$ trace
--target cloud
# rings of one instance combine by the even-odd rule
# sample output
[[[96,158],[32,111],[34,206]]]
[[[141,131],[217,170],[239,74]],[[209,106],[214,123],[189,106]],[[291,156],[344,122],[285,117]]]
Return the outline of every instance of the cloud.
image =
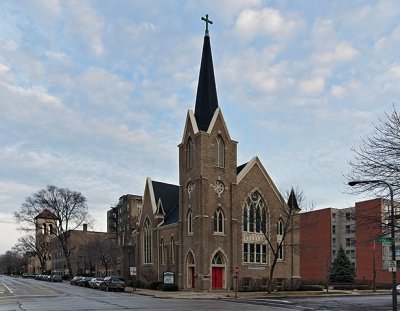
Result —
[[[307,95],[317,95],[324,91],[325,84],[325,80],[321,77],[316,77],[306,80],[300,81],[299,84],[299,90],[303,93]]]
[[[100,56],[104,53],[104,48],[102,40],[102,32],[104,24],[102,18],[91,4],[89,1],[74,1],[63,2],[62,13],[64,14],[66,23],[64,29],[70,40],[79,40],[84,45],[88,46],[89,48],[95,55]]]
[[[125,81],[118,75],[112,73],[102,68],[89,67],[84,73],[77,78],[77,82],[75,86],[77,90],[80,89],[84,96],[89,99],[88,103],[104,106],[116,104],[125,104],[131,99],[132,93],[135,87],[132,82]]]
[[[285,38],[293,34],[301,24],[301,22],[298,18],[292,17],[284,17],[279,10],[271,8],[261,8],[259,9],[246,9],[241,12],[236,20],[236,25],[237,31],[241,37],[245,37],[249,39],[262,35],[273,36],[278,39]]]
[[[358,56],[358,51],[352,46],[348,43],[346,42],[342,42],[335,46],[334,50],[331,51],[315,53],[312,57],[313,60],[317,62],[322,63],[334,64],[340,62],[349,61],[353,59]]]

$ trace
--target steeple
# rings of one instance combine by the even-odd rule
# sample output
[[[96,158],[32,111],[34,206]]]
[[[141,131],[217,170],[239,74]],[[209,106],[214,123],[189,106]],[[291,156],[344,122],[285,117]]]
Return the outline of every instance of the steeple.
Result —
[[[212,21],[208,20],[208,14],[205,19],[203,16],[202,18],[206,23],[206,33],[205,31],[200,71],[197,92],[195,110],[195,116],[198,127],[200,131],[207,131],[212,118],[215,111],[218,106],[218,101],[213,66],[211,49],[208,28],[208,24],[212,24]]]

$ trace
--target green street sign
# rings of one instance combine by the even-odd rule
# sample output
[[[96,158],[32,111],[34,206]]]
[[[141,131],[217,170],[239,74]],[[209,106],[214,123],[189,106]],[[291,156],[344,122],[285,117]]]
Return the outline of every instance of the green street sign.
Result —
[[[393,239],[388,237],[380,237],[376,238],[376,241],[381,243],[384,244],[392,244]]]

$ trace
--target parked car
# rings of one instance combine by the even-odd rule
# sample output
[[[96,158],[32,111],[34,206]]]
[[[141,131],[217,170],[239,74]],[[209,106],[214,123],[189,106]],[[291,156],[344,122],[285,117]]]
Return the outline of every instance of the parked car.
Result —
[[[89,287],[88,282],[93,278],[90,276],[85,276],[83,277],[79,280],[77,281],[77,285],[83,287]]]
[[[53,275],[51,279],[52,282],[62,282],[63,280],[62,276],[60,275]]]
[[[92,278],[88,283],[89,287],[96,289],[99,289],[100,287],[100,283],[105,279],[102,277],[94,277],[96,278]]]
[[[77,285],[77,282],[83,277],[81,276],[77,276],[73,277],[73,278],[70,282],[71,285]]]
[[[125,280],[121,277],[115,276],[107,276],[109,277],[105,277],[103,281],[100,284],[100,289],[103,290],[110,291],[115,290],[124,291],[124,290],[126,286]]]

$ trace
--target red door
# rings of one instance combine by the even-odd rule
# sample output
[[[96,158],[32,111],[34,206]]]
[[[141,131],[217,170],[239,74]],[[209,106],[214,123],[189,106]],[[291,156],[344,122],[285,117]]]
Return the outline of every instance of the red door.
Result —
[[[212,288],[223,288],[223,268],[221,267],[213,267],[212,270]]]
[[[189,283],[188,281],[189,288],[195,288],[195,268],[193,267],[189,267]]]

